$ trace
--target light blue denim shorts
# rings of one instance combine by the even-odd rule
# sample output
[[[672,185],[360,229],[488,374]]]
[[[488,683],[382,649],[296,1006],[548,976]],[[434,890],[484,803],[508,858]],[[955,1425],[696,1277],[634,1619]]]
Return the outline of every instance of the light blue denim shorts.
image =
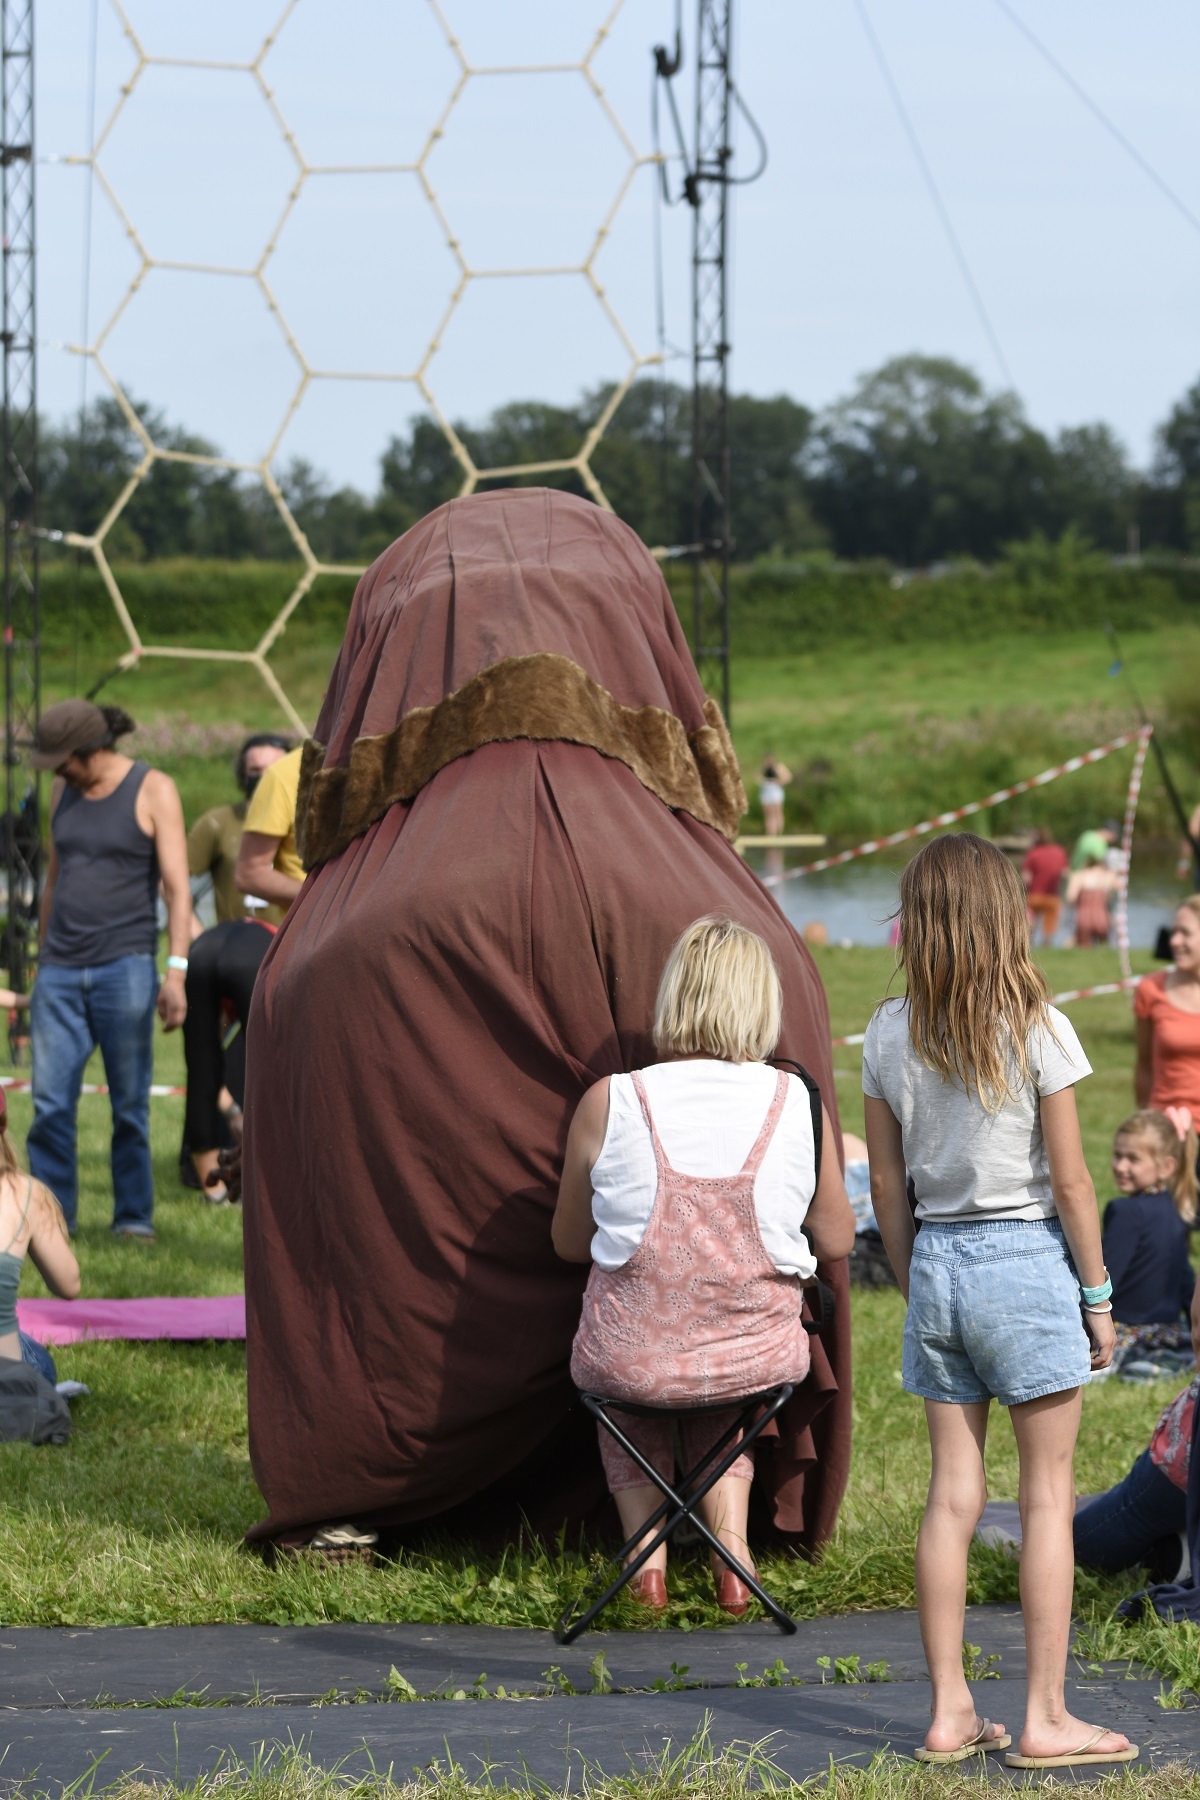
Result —
[[[910,1271],[910,1295],[903,1339],[902,1378],[904,1390],[930,1400],[966,1405],[994,1398],[1007,1407],[1083,1385],[1090,1375],[1090,1346],[1081,1318],[1079,1284],[1060,1223],[1055,1220],[997,1220],[963,1223],[922,1222],[915,1241]]]

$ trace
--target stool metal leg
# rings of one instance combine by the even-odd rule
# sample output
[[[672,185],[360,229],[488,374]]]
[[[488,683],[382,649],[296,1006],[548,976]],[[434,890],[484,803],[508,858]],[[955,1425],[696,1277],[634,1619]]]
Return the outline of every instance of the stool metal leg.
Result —
[[[797,1628],[794,1620],[767,1594],[758,1581],[719,1540],[693,1510],[749,1444],[753,1443],[790,1397],[794,1389],[785,1383],[756,1419],[758,1400],[745,1410],[709,1452],[680,1482],[683,1493],[676,1492],[609,1416],[602,1401],[590,1394],[581,1395],[584,1404],[664,1496],[664,1501],[617,1554],[619,1562],[659,1519],[666,1521],[632,1561],[621,1567],[618,1576],[579,1618],[572,1621],[573,1607],[564,1615],[553,1635],[563,1645],[573,1642],[618,1592],[636,1575],[661,1544],[669,1538],[684,1518],[688,1518],[700,1535],[755,1596],[785,1633],[794,1634]],[[699,1486],[691,1486],[706,1467],[709,1472]]]

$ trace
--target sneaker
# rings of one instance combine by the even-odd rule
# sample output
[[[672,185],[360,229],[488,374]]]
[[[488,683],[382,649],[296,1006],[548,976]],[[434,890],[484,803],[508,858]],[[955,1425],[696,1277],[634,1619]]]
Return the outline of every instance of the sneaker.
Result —
[[[114,1225],[111,1232],[115,1237],[146,1242],[155,1242],[156,1235],[152,1227],[132,1224],[126,1225]]]

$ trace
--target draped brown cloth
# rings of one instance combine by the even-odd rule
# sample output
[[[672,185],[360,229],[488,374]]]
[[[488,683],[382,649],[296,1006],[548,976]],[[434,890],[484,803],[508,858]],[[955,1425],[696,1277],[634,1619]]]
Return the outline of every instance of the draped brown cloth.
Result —
[[[785,998],[780,1053],[811,1071],[836,1122],[826,999],[806,948],[728,842],[745,799],[720,713],[706,701],[660,572],[634,533],[600,508],[559,492],[503,490],[449,502],[407,533],[362,577],[302,779],[298,835],[311,872],[261,970],[249,1025],[245,1152],[245,1231],[251,1459],[270,1514],[251,1535],[287,1539],[338,1519],[396,1528],[427,1521],[504,1532],[524,1517],[539,1532],[600,1519],[605,1492],[593,1429],[575,1398],[567,1367],[587,1269],[558,1261],[549,1234],[568,1125],[579,1098],[597,1078],[656,1060],[649,1033],[658,978],[672,941],[692,919],[717,910],[763,934],[778,963]],[[815,1550],[834,1528],[850,1447],[850,1359],[845,1264],[823,1271],[841,1295],[835,1328],[813,1344],[813,1373],[782,1416],[779,1439],[759,1457],[757,1513],[801,1548]]]

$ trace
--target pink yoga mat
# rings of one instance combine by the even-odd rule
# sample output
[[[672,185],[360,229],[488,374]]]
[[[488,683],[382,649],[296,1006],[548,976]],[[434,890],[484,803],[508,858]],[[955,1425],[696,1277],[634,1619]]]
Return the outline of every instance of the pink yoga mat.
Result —
[[[19,1299],[17,1305],[19,1328],[40,1342],[66,1345],[86,1338],[140,1340],[244,1340],[246,1333],[244,1296],[240,1295],[209,1297],[160,1297],[114,1299],[84,1298],[74,1301],[51,1299]]]

